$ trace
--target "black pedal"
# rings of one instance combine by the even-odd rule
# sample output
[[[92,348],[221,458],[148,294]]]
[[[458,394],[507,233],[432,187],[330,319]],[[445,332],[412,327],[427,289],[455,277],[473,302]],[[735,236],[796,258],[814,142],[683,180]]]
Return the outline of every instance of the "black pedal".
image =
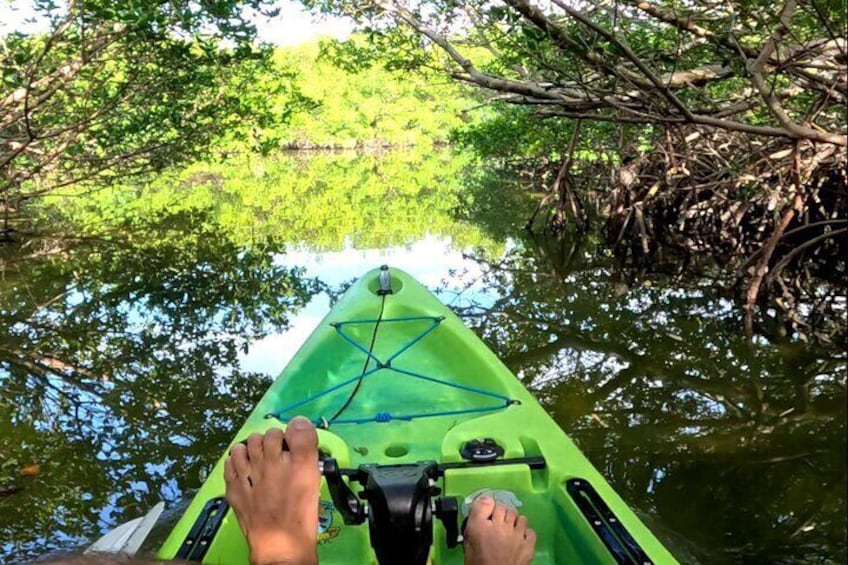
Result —
[[[458,525],[459,511],[459,506],[456,497],[442,497],[435,500],[435,515],[442,521],[446,534],[446,543],[448,548],[453,548],[459,545],[462,539]]]
[[[432,540],[432,520],[431,497],[440,492],[430,477],[437,468],[435,462],[418,462],[420,463],[385,466],[369,465],[359,467],[365,475],[364,490],[361,496],[367,500],[369,505],[368,518],[371,543],[380,564],[426,565]]]

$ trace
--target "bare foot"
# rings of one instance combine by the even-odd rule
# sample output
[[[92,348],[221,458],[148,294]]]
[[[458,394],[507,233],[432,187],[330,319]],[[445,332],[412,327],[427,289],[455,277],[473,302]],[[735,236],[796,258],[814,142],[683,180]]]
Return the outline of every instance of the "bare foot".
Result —
[[[250,560],[253,565],[313,565],[317,563],[317,542],[320,477],[318,464],[317,433],[310,421],[299,417],[290,422],[285,432],[275,428],[263,435],[255,433],[248,437],[247,445],[239,444],[233,446],[224,468],[227,501],[233,509],[250,548]],[[290,451],[283,451],[284,438]]]
[[[489,496],[480,496],[474,500],[470,509],[464,536],[465,565],[529,565],[534,557],[536,537],[535,532],[527,527],[527,519],[512,508],[498,504]]]

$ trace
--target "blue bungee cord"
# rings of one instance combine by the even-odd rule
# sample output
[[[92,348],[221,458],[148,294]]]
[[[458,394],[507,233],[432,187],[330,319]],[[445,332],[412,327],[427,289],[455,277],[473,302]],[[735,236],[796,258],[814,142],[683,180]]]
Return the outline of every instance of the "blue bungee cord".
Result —
[[[401,369],[392,365],[393,361],[418,343],[437,328],[445,318],[444,316],[413,316],[393,318],[383,318],[385,296],[383,294],[379,316],[375,319],[365,319],[329,323],[342,339],[366,355],[366,359],[360,374],[296,402],[289,404],[278,411],[265,416],[286,422],[293,417],[288,415],[293,410],[305,405],[354,383],[357,385],[343,405],[331,418],[322,417],[312,420],[315,425],[326,429],[332,424],[388,423],[395,420],[408,421],[416,419],[498,411],[520,402],[505,396],[482,388],[454,383],[405,369]],[[355,418],[338,418],[350,405],[361,386],[363,380],[380,371],[391,371],[401,375],[491,398],[498,401],[489,406],[408,414],[393,414],[384,410],[371,416]],[[373,351],[378,329],[381,324],[427,321],[432,322],[425,329],[404,344],[396,351],[383,360],[376,356]],[[375,324],[369,348],[365,347],[344,331],[345,326],[358,324]],[[376,366],[369,369],[369,364],[373,361]]]

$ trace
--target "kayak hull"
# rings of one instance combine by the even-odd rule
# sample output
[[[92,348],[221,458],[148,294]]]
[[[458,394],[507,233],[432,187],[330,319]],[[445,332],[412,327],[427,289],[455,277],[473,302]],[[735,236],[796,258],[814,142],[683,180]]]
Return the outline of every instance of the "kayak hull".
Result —
[[[503,458],[544,457],[546,468],[532,471],[528,465],[480,466],[447,470],[439,483],[444,493],[465,503],[482,490],[490,490],[497,499],[516,505],[538,535],[535,563],[601,563],[634,562],[675,563],[674,559],[512,373],[463,322],[412,277],[394,268],[390,272],[392,294],[381,294],[379,269],[368,273],[346,292],[270,387],[234,438],[233,444],[272,427],[285,428],[286,421],[298,414],[328,425],[328,429],[319,429],[319,447],[348,469],[367,464],[393,465],[432,460],[443,464],[464,462],[461,450],[471,440],[491,437],[503,450]],[[320,504],[319,559],[321,563],[376,563],[367,525],[347,526],[332,502],[327,485],[323,483]],[[225,452],[160,550],[159,557],[169,559],[185,554],[187,540],[211,502],[224,496],[223,465]],[[203,563],[248,563],[248,548],[232,512],[224,510],[214,535],[204,541]],[[463,563],[462,548],[448,548],[444,527],[435,520],[432,563]]]

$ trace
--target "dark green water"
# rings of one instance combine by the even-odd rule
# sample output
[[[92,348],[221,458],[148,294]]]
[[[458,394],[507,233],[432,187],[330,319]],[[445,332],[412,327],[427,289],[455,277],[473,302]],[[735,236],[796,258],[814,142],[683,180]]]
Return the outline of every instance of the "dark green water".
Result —
[[[81,548],[114,525],[142,514],[161,499],[171,506],[197,486],[256,400],[329,307],[332,297],[366,269],[385,263],[410,271],[458,311],[528,386],[613,485],[683,561],[709,563],[844,563],[846,558],[846,351],[787,340],[764,324],[751,344],[744,338],[739,310],[707,275],[638,275],[621,269],[592,236],[555,241],[527,239],[517,228],[529,203],[462,175],[466,162],[442,152],[424,156],[407,153],[377,157],[344,155],[232,163],[225,167],[197,169],[163,183],[140,201],[133,191],[102,194],[85,202],[55,202],[54,213],[77,225],[110,225],[112,235],[73,241],[40,240],[0,250],[7,263],[0,286],[0,562],[26,562],[54,551]]]

